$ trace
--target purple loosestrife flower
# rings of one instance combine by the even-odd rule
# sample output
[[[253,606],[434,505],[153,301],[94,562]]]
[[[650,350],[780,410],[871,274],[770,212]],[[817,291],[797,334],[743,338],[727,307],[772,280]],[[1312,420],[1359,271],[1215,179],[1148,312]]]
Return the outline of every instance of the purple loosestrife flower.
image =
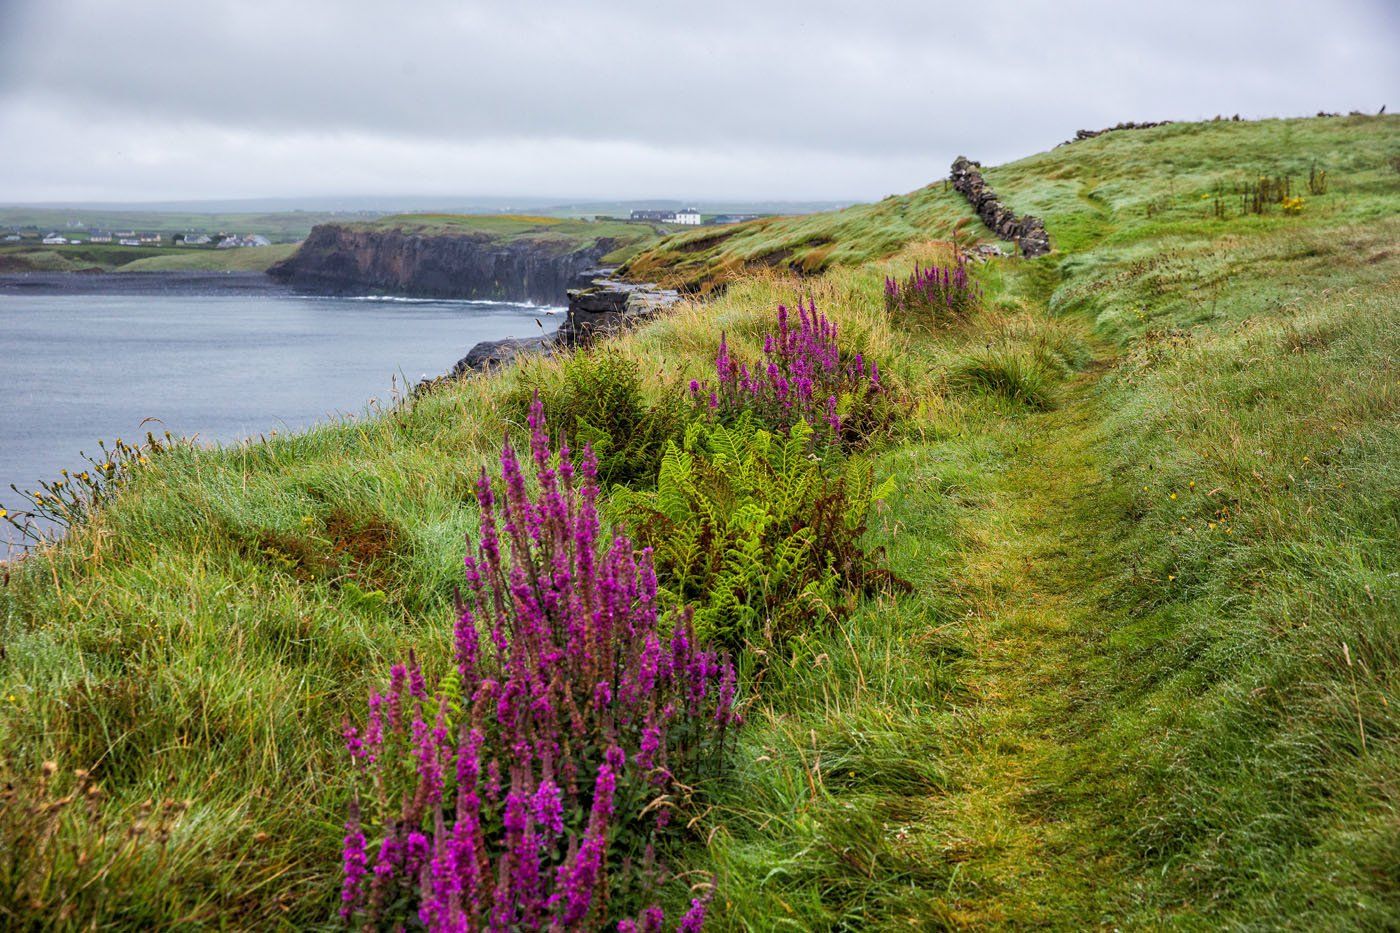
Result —
[[[360,810],[358,802],[352,801],[348,820],[345,826],[346,832],[343,842],[342,859],[343,877],[340,916],[347,921],[358,909],[363,899],[362,882],[367,871],[366,839],[360,825]]]
[[[586,447],[575,465],[566,448],[553,455],[538,399],[529,422],[531,456],[522,464],[509,444],[503,445],[499,486],[484,474],[476,486],[481,528],[475,551],[464,560],[465,580],[453,620],[455,670],[431,689],[415,657],[393,668],[386,693],[372,693],[364,734],[347,723],[346,742],[373,796],[374,836],[381,839],[366,899],[363,833],[348,835],[343,868],[346,916],[387,928],[418,921],[431,930],[596,925],[620,918],[629,905],[610,893],[615,874],[628,871],[627,896],[645,903],[662,874],[642,853],[667,826],[670,807],[645,816],[633,802],[679,791],[673,781],[692,779],[691,769],[722,748],[736,684],[733,667],[696,642],[685,613],[674,621],[659,618],[653,558],[621,534],[604,540],[597,510],[597,461]],[[662,921],[643,912],[637,928],[656,931]],[[538,478],[538,499],[530,499],[526,469]]]
[[[786,432],[801,420],[814,427],[814,443],[820,445],[839,444],[847,432],[845,420],[835,417],[830,400],[836,397],[842,410],[853,412],[858,421],[873,399],[885,393],[877,377],[866,377],[876,371],[874,363],[859,354],[843,365],[837,326],[817,310],[814,302],[797,302],[795,328],[788,307],[778,306],[777,332],[764,335],[762,360],[752,370],[747,362],[738,362],[723,333],[716,359],[716,383],[696,383],[691,392],[692,403],[704,413],[724,421],[750,411],[771,428]],[[893,295],[898,286],[890,281],[886,291]],[[708,410],[702,407],[708,399]]]
[[[690,907],[677,928],[677,933],[700,933],[703,929],[707,907],[709,901],[708,896],[703,899],[692,899]]]
[[[931,266],[925,269],[916,263],[913,271],[905,280],[887,279],[885,290],[886,308],[891,312],[904,313],[930,311],[938,316],[964,317],[981,302],[981,292],[968,274],[966,258],[958,252],[951,267]]]

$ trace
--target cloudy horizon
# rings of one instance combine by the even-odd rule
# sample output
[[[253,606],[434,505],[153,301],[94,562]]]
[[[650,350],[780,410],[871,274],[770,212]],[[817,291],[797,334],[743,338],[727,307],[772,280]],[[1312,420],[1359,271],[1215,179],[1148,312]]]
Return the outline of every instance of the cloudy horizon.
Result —
[[[995,164],[1047,149],[1083,129],[1129,120],[1302,116],[1322,110],[1376,112],[1400,84],[1400,12],[1383,2],[1307,3],[1174,4],[1146,10],[1109,3],[1035,3],[987,9],[971,20],[964,5],[896,2],[672,5],[624,1],[578,6],[559,1],[526,5],[432,2],[402,5],[322,0],[292,4],[252,0],[222,5],[0,0],[0,203],[384,196],[741,200],[871,200],[941,178],[957,153]]]

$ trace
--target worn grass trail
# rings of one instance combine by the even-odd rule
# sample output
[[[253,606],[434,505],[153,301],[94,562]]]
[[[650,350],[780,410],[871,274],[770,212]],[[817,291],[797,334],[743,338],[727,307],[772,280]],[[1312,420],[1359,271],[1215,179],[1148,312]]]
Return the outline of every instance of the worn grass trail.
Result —
[[[953,792],[934,801],[930,820],[946,858],[956,866],[948,884],[948,915],[955,923],[975,926],[1108,921],[1104,876],[1112,870],[1112,855],[1101,846],[1091,799],[1075,789],[1090,756],[1096,716],[1085,700],[1092,690],[1093,662],[1106,629],[1094,588],[1113,549],[1101,545],[1110,528],[1095,521],[1108,490],[1093,451],[1101,417],[1093,388],[1100,366],[1078,378],[1056,410],[1028,415],[1010,426],[1004,441],[1007,466],[993,477],[986,505],[965,515],[965,636],[973,655],[961,675],[974,702],[948,738],[946,763]]]

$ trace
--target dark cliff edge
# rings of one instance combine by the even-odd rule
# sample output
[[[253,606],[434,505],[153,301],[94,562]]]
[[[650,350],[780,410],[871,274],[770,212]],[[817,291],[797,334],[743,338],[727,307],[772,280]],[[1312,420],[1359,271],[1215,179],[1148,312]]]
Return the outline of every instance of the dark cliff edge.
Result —
[[[418,297],[516,301],[555,305],[565,304],[568,288],[586,281],[618,242],[609,236],[589,240],[547,235],[501,238],[488,233],[422,234],[393,229],[369,229],[337,224],[316,225],[298,252],[269,269],[269,275],[296,288],[326,294],[390,294]]]

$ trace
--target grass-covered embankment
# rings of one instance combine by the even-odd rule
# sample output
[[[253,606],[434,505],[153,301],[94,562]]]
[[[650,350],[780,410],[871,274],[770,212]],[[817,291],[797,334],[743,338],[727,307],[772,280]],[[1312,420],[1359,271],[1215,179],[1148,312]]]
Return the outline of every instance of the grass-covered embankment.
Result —
[[[93,244],[45,246],[20,244],[0,247],[0,273],[51,272],[94,272],[237,271],[262,272],[295,253],[298,244],[279,244],[261,247],[219,249],[212,248],[145,247]]]
[[[777,302],[808,294],[912,401],[894,434],[858,456],[897,485],[869,522],[895,573],[913,586],[864,597],[840,620],[814,609],[808,632],[746,651],[748,714],[726,778],[704,789],[710,804],[675,855],[687,881],[716,875],[715,924],[751,928],[1140,925],[1385,928],[1400,919],[1397,720],[1397,379],[1397,118],[1370,118],[1173,126],[1107,135],[987,172],[988,180],[1016,210],[1044,216],[1058,252],[1034,261],[998,260],[978,269],[987,299],[971,319],[935,329],[885,314],[881,279],[944,253],[937,243],[876,246],[814,279],[759,273],[611,345],[648,378],[648,399],[662,400],[709,371],[722,328],[737,349],[755,351]],[[67,806],[43,839],[12,804],[0,825],[9,917],[36,925],[61,917],[110,925],[315,925],[334,913],[340,828],[350,783],[338,729],[390,663],[414,648],[430,665],[445,660],[474,474],[521,412],[509,399],[519,384],[559,389],[561,365],[540,364],[447,388],[379,417],[222,451],[166,453],[69,540],[10,568],[0,599],[3,614],[5,775],[30,793],[47,760],[68,783],[72,768],[92,768],[104,791],[89,807]],[[1271,174],[1305,175],[1314,162],[1328,170],[1331,187],[1294,214],[1214,216],[1214,191]],[[808,234],[838,240],[845,213],[814,223]],[[946,237],[959,206],[948,194],[949,226],[920,227],[926,240]]]
[[[619,264],[660,237],[660,225],[613,220],[599,220],[552,216],[518,215],[406,214],[396,215],[356,224],[345,224],[349,229],[383,233],[390,232],[426,237],[447,236],[480,236],[501,243],[523,240],[574,245],[605,239],[613,241],[614,248],[602,258],[604,263]]]

